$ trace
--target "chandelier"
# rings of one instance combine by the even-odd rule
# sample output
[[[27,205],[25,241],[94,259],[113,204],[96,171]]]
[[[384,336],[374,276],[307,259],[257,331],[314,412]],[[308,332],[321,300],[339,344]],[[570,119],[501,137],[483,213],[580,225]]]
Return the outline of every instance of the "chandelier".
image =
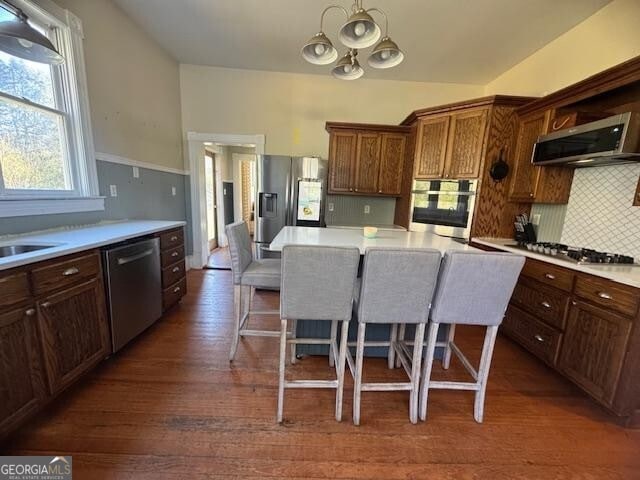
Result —
[[[314,65],[328,65],[338,60],[338,52],[323,30],[323,22],[325,14],[332,9],[339,9],[344,13],[347,20],[340,29],[338,38],[342,44],[348,47],[348,51],[341,57],[333,68],[331,72],[334,77],[345,80],[354,80],[363,76],[364,70],[358,62],[357,57],[359,50],[370,47],[378,42],[375,46],[368,59],[368,63],[372,68],[383,69],[394,67],[403,61],[404,55],[396,43],[392,41],[388,35],[388,19],[386,14],[378,8],[363,9],[363,0],[356,0],[351,9],[351,15],[344,7],[337,5],[331,5],[324,9],[321,15],[320,30],[302,47],[302,55],[305,60]],[[374,12],[381,14],[385,20],[385,36],[380,40],[381,29],[369,13]]]

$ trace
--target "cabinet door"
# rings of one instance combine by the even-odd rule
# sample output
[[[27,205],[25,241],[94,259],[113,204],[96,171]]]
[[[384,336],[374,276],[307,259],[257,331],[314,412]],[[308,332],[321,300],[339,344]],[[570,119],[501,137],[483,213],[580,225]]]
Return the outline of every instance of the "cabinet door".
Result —
[[[329,193],[341,193],[353,191],[353,187],[352,183],[354,163],[356,156],[357,136],[357,132],[332,132],[330,136],[329,177]]]
[[[435,179],[442,178],[444,172],[447,143],[450,121],[450,116],[440,116],[440,117],[422,119],[419,124],[415,163],[415,178],[420,179]]]
[[[38,305],[39,317],[43,346],[45,364],[48,374],[50,391],[54,394],[62,390],[82,374],[107,356],[109,350],[108,343],[108,331],[102,284],[97,278],[88,282],[60,292],[43,299]]]
[[[46,395],[42,373],[40,349],[38,339],[35,312],[34,308],[28,307],[0,315],[0,436],[11,429],[24,418],[39,408]]]
[[[478,109],[459,113],[452,116],[448,137],[445,167],[445,178],[460,179],[473,179],[479,177],[480,165],[483,151],[488,109]]]
[[[381,144],[381,135],[378,133],[358,133],[357,138],[357,147],[355,173],[355,180],[353,186],[354,192],[361,193],[378,193],[378,180],[380,164]]]
[[[595,398],[608,405],[612,403],[620,374],[628,340],[631,329],[631,321],[610,311],[599,308],[587,303],[576,301],[571,304],[558,364],[560,370]]]
[[[522,118],[520,123],[514,161],[514,169],[510,187],[509,196],[509,201],[533,201],[535,197],[540,173],[540,167],[534,167],[531,161],[534,145],[540,135],[546,132],[549,119],[549,111]]]
[[[403,169],[405,157],[407,139],[406,135],[396,134],[382,134],[382,141],[378,187],[378,193],[382,194],[397,195],[401,195]]]

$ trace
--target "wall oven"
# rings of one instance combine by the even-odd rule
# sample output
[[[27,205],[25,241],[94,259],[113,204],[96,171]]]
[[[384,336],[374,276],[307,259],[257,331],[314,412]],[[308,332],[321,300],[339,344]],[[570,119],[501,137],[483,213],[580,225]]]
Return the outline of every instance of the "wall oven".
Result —
[[[411,218],[410,231],[427,231],[449,237],[469,239],[475,203],[477,180],[414,180],[412,192]]]

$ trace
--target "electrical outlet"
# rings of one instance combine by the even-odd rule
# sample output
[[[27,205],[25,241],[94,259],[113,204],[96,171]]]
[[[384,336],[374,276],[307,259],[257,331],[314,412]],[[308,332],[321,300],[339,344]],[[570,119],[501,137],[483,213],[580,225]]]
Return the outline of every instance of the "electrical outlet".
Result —
[[[172,186],[171,189],[172,196],[176,196],[176,187],[174,186]]]
[[[133,178],[139,178],[139,168],[135,166],[133,168],[132,166],[133,174]]]
[[[331,212],[335,211],[334,210],[334,203],[328,203],[328,210]]]
[[[539,225],[540,223],[541,218],[541,214],[534,214],[532,217],[532,224],[535,225]]]
[[[113,197],[117,197],[117,186],[115,185],[111,185],[109,186],[110,192],[110,196]]]
[[[365,205],[364,208],[364,214],[370,214],[370,207],[369,205]]]

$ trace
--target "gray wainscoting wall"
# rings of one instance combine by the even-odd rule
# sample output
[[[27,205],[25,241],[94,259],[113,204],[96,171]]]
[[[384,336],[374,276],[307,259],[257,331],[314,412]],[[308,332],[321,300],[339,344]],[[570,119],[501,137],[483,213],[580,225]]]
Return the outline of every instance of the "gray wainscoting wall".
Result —
[[[103,221],[130,219],[173,220],[187,221],[187,200],[189,196],[189,185],[188,176],[143,168],[139,168],[139,178],[133,178],[133,167],[102,161],[97,161],[97,167],[100,195],[105,197],[105,211],[62,214],[26,216],[0,219],[0,235],[15,234],[54,228],[94,224]],[[187,249],[191,254],[190,228],[186,227]],[[110,185],[117,185],[117,198],[109,195]],[[172,187],[175,187],[176,194],[172,196]]]
[[[325,210],[325,220],[328,225],[348,225],[361,226],[369,224],[384,225],[393,225],[394,219],[396,198],[370,197],[350,195],[327,195],[327,207]],[[364,214],[364,206],[369,204],[370,210],[370,214]],[[333,203],[334,210],[329,212],[329,204]]]

